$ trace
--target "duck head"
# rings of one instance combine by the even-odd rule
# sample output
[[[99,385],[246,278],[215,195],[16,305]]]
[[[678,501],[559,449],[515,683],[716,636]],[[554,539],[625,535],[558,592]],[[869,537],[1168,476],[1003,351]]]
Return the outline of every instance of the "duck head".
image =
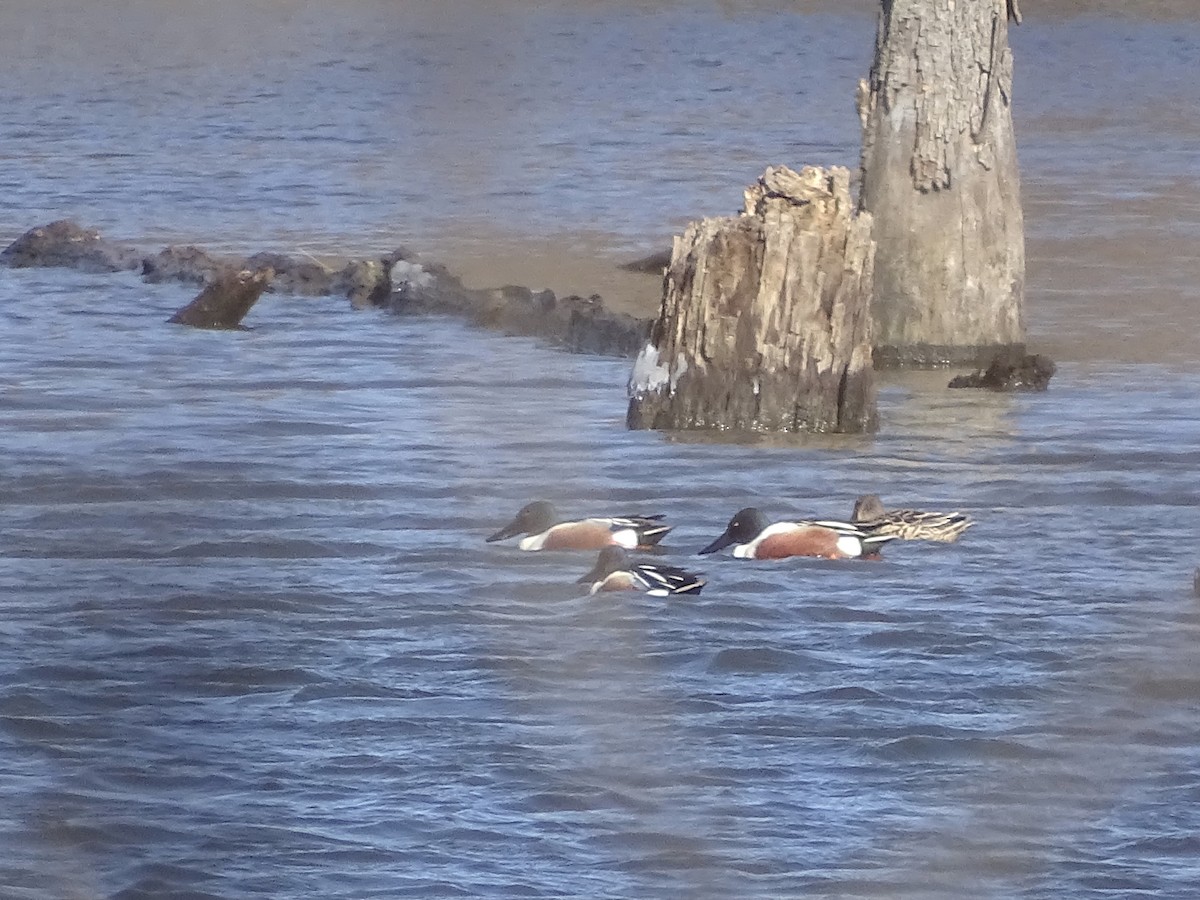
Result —
[[[629,560],[626,551],[617,545],[604,548],[600,551],[594,566],[589,572],[579,578],[576,583],[581,584],[601,582],[615,572],[626,570],[629,566]]]
[[[882,517],[886,514],[886,509],[878,495],[869,494],[860,496],[855,503],[851,518],[851,522],[866,522],[873,521]]]
[[[486,538],[486,542],[494,542],[522,534],[538,534],[547,530],[555,524],[557,516],[555,509],[551,504],[545,501],[534,501],[521,508],[513,520],[493,534]]]
[[[700,555],[711,554],[734,544],[744,544],[750,542],[768,527],[768,521],[765,515],[757,508],[749,507],[741,510],[732,517],[724,532],[705,548],[699,551]]]

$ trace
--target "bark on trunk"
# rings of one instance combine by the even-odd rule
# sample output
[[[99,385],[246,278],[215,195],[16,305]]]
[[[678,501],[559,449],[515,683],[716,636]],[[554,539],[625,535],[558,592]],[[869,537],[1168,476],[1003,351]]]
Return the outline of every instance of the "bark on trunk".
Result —
[[[632,428],[837,432],[870,432],[877,424],[869,313],[873,252],[870,215],[854,213],[847,170],[773,167],[746,191],[745,211],[739,216],[693,222],[676,242],[665,280],[661,314],[631,376],[627,424]]]
[[[859,111],[863,127],[861,207],[874,216],[876,249],[873,310],[877,365],[944,365],[975,361],[981,352],[1023,343],[1024,242],[1016,150],[1011,117],[1012,59],[1007,37],[1010,2],[1000,0],[883,0],[878,26],[875,60],[868,80],[860,84]]]

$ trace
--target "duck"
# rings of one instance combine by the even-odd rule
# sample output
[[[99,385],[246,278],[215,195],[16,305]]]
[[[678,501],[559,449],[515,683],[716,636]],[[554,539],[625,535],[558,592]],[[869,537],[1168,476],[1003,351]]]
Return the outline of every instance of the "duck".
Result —
[[[593,568],[576,581],[580,584],[590,584],[589,594],[605,591],[634,590],[660,597],[687,594],[699,594],[707,581],[702,575],[673,566],[654,563],[632,563],[624,547],[610,546],[601,550]]]
[[[519,510],[513,520],[485,539],[489,543],[500,541],[519,535],[525,535],[518,543],[519,549],[528,551],[549,550],[598,550],[608,546],[616,546],[628,549],[648,549],[656,546],[673,527],[663,523],[664,515],[639,515],[608,517],[595,517],[572,521],[559,521],[557,512],[550,502],[539,500],[527,504]]]
[[[833,520],[805,520],[770,523],[765,514],[757,508],[747,506],[734,515],[721,535],[698,553],[702,555],[714,553],[732,545],[735,558],[777,559],[795,556],[815,557],[828,559],[877,558],[882,545],[897,539],[896,535],[878,533],[868,526]]]
[[[868,494],[857,497],[850,520],[857,526],[868,529],[877,534],[890,534],[902,540],[921,540],[947,543],[956,542],[974,523],[967,515],[957,512],[945,513],[903,509],[887,510],[877,495]]]

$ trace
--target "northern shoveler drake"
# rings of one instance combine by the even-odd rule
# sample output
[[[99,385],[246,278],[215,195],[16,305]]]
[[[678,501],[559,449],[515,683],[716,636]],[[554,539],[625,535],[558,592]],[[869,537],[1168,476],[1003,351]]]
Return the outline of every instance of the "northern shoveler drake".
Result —
[[[889,534],[904,540],[921,540],[954,543],[974,522],[966,515],[956,512],[949,513],[929,512],[907,509],[886,510],[878,495],[863,495],[857,499],[851,517],[852,523],[878,534]]]
[[[678,594],[698,594],[706,583],[705,579],[698,574],[677,567],[652,563],[632,563],[623,547],[611,546],[601,550],[595,565],[588,573],[578,579],[577,584],[591,584],[589,593],[594,594],[602,591],[635,590],[654,596],[668,596]]]
[[[896,539],[895,535],[877,533],[864,526],[832,520],[807,520],[770,523],[761,511],[753,507],[743,509],[733,516],[724,533],[698,553],[709,554],[733,545],[733,555],[740,558],[771,559],[799,556],[835,559],[876,557],[882,544]]]
[[[616,546],[628,549],[648,548],[658,544],[672,527],[661,522],[663,515],[639,516],[599,517],[559,523],[555,508],[547,501],[535,501],[524,506],[512,521],[487,538],[486,542],[495,542],[519,535],[527,535],[517,543],[521,550],[598,550],[608,546]]]

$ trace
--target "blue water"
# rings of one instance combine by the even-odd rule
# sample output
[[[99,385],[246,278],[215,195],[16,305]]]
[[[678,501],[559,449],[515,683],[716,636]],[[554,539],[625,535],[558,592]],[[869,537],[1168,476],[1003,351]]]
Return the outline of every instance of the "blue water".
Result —
[[[1085,895],[1137,884],[1159,896],[1187,896],[1197,882],[1199,728],[1193,705],[1200,617],[1192,594],[1200,425],[1190,411],[1198,379],[1148,370],[1062,371],[1046,396],[992,397],[897,384],[884,389],[882,434],[754,446],[679,442],[622,430],[624,361],[576,357],[438,320],[410,320],[270,297],[254,310],[255,330],[232,336],[165,327],[177,290],[130,277],[0,271],[6,341],[0,356],[4,485],[2,674],[4,887],[6,896],[498,896],[944,896]],[[757,502],[775,515],[843,515],[862,490],[968,511],[979,523],[957,546],[898,545],[882,563],[754,562],[693,555],[739,506]],[[668,559],[708,574],[706,592],[696,599],[586,598],[573,582],[592,562],[587,555],[526,554],[481,540],[529,498],[545,496],[571,512],[658,510],[675,522]]]
[[[897,376],[882,387],[878,436],[708,442],[623,429],[628,361],[569,355],[447,321],[350,310],[344,301],[264,297],[239,333],[206,333],[164,324],[194,291],[125,276],[0,268],[0,896],[7,898],[312,897],[1193,898],[1200,883],[1200,606],[1192,587],[1200,513],[1200,378],[1181,349],[1162,364],[1083,353],[1065,358],[1048,394],[1001,396],[944,390],[945,374]],[[252,4],[168,30],[150,5],[111,4],[111,17],[48,0],[41,19],[0,14],[6,62],[0,219],[10,232],[69,214],[132,239],[204,238],[209,246],[354,246],[460,233],[487,219],[537,235],[598,225],[614,233],[610,249],[639,247],[757,171],[789,139],[831,162],[856,140],[852,106],[805,118],[859,72],[870,46],[870,19],[699,8],[684,27],[668,6],[507,8],[469,23],[373,1],[346,7],[338,20],[302,4]],[[1090,124],[1061,136],[1033,123],[1025,184],[1039,185],[1030,254],[1142,279],[1171,331],[1194,335],[1190,261],[1174,251],[1148,272],[1129,260],[1163,245],[1136,242],[1125,259],[1089,244],[1095,222],[1054,191],[1078,190],[1129,234],[1190,235],[1190,176],[1169,152],[1139,182],[1153,196],[1176,184],[1163,209],[1131,208],[1098,177]],[[710,583],[698,598],[586,597],[574,582],[593,563],[589,554],[529,554],[482,540],[531,498],[552,499],[565,514],[661,512],[674,524],[663,561],[703,571]],[[978,521],[958,545],[892,544],[881,563],[752,562],[694,554],[751,502],[775,516],[845,516],[867,490],[894,504],[965,511]],[[1135,83],[1186,86],[1192,59],[1165,30],[1135,25],[1132,44],[1147,61],[1112,96],[1139,97]],[[1038,326],[1070,347],[1084,286],[1038,310]],[[1112,132],[1123,154],[1146,141],[1146,111]],[[801,124],[750,135],[776,103],[791,103]],[[1028,32],[1067,59],[1072,28],[1048,25]],[[637,177],[647,156],[688,176],[667,185]],[[1117,54],[1116,24],[1076,24]],[[701,89],[678,72],[728,75],[727,90]],[[1048,150],[1056,139],[1079,151],[1073,169]],[[787,58],[812,67],[811,81],[785,78]],[[703,94],[712,115],[696,123],[685,106]],[[1127,338],[1154,347],[1132,313]],[[796,47],[792,26],[825,36]],[[1048,88],[1034,112],[1066,101]],[[198,54],[228,44],[217,66]],[[436,148],[467,148],[470,165]]]
[[[318,247],[358,247],[375,240],[388,250],[396,240],[434,247],[474,229],[515,225],[536,236],[593,228],[614,232],[632,247],[662,241],[699,211],[726,212],[741,204],[741,187],[762,172],[765,159],[847,163],[858,151],[852,87],[869,58],[873,25],[869,17],[807,16],[767,9],[732,18],[706,2],[682,18],[670,4],[639,10],[532,4],[460,2],[425,7],[373,0],[335,20],[320,6],[257,0],[229,19],[195,10],[170,17],[42,12],[0,42],[22,81],[0,91],[0,98],[23,111],[4,130],[11,157],[0,223],[18,227],[68,208],[84,221],[132,238],[162,235],[232,243],[305,240]],[[82,165],[94,176],[64,178],[63,168]],[[30,36],[43,31],[55,54]]]

